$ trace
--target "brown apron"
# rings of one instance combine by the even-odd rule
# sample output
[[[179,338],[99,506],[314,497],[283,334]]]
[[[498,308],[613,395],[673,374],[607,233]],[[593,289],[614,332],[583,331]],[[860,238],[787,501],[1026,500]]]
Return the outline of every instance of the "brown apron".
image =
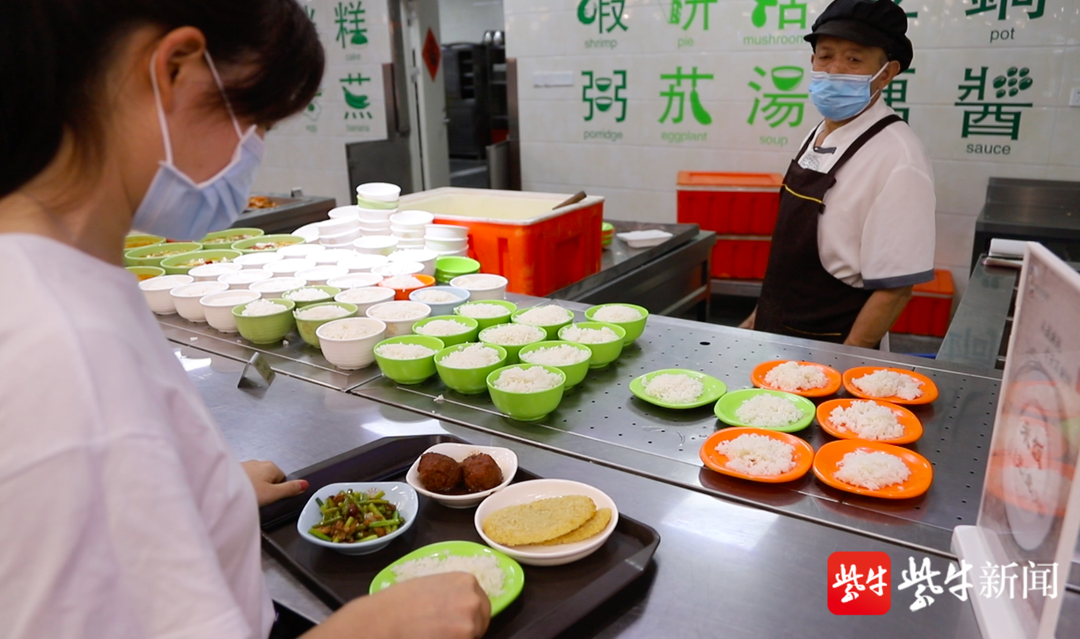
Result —
[[[797,163],[816,136],[810,135],[789,167],[782,186],[778,218],[773,237],[769,260],[755,319],[755,329],[785,335],[842,343],[849,333],[859,313],[873,291],[851,286],[837,279],[822,266],[818,245],[819,215],[825,213],[824,198],[827,191],[836,183],[835,174],[872,138],[886,127],[903,119],[894,114],[881,119],[855,140],[827,174],[803,168]]]

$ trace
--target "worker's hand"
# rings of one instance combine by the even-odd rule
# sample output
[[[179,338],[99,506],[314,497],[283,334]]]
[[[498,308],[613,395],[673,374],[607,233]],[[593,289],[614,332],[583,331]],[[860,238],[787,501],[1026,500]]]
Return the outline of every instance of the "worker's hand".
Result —
[[[284,481],[286,475],[272,462],[268,461],[248,460],[241,464],[253,486],[260,507],[273,503],[281,499],[301,494],[308,488],[308,481],[301,480]]]
[[[367,639],[476,639],[486,633],[491,613],[490,602],[474,577],[469,573],[453,572],[408,580],[372,595],[353,600],[316,628],[304,635],[303,639],[341,639],[361,636]]]
[[[753,330],[754,328],[756,316],[756,307],[753,312],[741,323],[737,326],[740,328]]]

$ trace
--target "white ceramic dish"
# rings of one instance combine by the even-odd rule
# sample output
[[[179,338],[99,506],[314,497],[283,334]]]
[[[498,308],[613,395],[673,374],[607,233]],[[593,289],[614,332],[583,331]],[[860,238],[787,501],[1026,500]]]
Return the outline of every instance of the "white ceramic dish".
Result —
[[[437,252],[424,249],[399,249],[388,256],[389,262],[415,262],[423,265],[422,273],[428,275],[435,276],[435,261],[439,256]]]
[[[556,479],[538,479],[513,484],[491,495],[482,502],[475,513],[474,522],[477,531],[486,544],[524,564],[538,566],[551,566],[567,564],[584,558],[596,551],[603,545],[617,526],[619,514],[616,504],[607,494],[592,486],[575,481]],[[487,516],[504,507],[529,503],[537,500],[568,495],[584,495],[591,498],[598,508],[611,508],[611,519],[605,529],[596,536],[579,542],[549,546],[536,545],[520,546],[504,546],[493,541],[483,533],[482,522]]]
[[[459,251],[468,248],[468,238],[455,239],[433,238],[430,236],[425,236],[425,242],[427,247],[433,250],[440,251]]]
[[[411,527],[417,518],[418,510],[418,498],[415,490],[410,486],[402,482],[341,482],[327,485],[317,490],[311,497],[301,512],[297,521],[297,531],[307,542],[348,555],[362,555],[375,552],[385,547]],[[372,541],[350,544],[328,542],[312,535],[307,531],[322,520],[321,510],[315,498],[324,500],[348,488],[356,492],[365,492],[371,489],[384,491],[386,500],[396,506],[405,522],[396,531]]]
[[[250,290],[255,291],[269,298],[277,297],[284,292],[305,286],[307,282],[301,278],[288,276],[286,277],[274,277],[253,283],[249,287]]]
[[[424,231],[427,225],[431,224],[434,220],[434,215],[426,211],[412,210],[403,210],[391,216],[390,220],[392,224],[403,227],[418,227],[418,230]]]
[[[213,328],[223,333],[238,333],[235,317],[232,313],[232,309],[238,305],[248,303],[260,298],[261,293],[251,290],[228,290],[223,292],[211,294],[200,298],[199,302],[203,308],[207,323]]]
[[[182,285],[170,290],[177,313],[183,318],[191,322],[206,323],[205,311],[199,302],[201,298],[211,294],[223,292],[229,290],[230,284],[218,281],[202,281]]]
[[[498,275],[477,273],[453,278],[449,285],[459,288],[463,288],[470,291],[470,301],[487,300],[501,300],[505,298],[508,282],[507,278]]]
[[[338,234],[320,236],[318,242],[325,247],[342,247],[350,245],[354,241],[363,235],[362,229],[358,225],[357,227]]]
[[[423,238],[416,239],[400,238],[397,247],[399,250],[414,249],[422,249],[426,248]]]
[[[254,252],[256,253],[243,254],[234,259],[233,263],[241,265],[245,269],[262,269],[268,264],[286,259],[284,256],[276,252]]]
[[[391,225],[391,233],[396,237],[403,239],[423,239],[424,235],[424,230],[418,230],[412,227],[400,227]]]
[[[303,237],[306,243],[311,243],[316,242],[319,236],[318,229],[316,228],[314,223],[303,226],[293,231],[291,234]]]
[[[343,291],[354,288],[372,287],[384,280],[383,276],[371,273],[349,273],[344,275],[329,279],[326,283],[329,286],[340,289]]]
[[[358,255],[355,251],[350,248],[328,248],[327,250],[310,256],[319,266],[330,265],[336,265],[346,259],[354,257]]]
[[[359,228],[360,223],[358,217],[344,217],[340,218],[334,218],[320,222],[314,224],[315,227],[318,231],[320,237],[329,236],[338,234]]]
[[[322,285],[327,284],[328,280],[348,275],[349,271],[346,267],[342,267],[337,265],[323,265],[313,268],[304,270],[296,273],[296,277],[303,279],[309,284]]]
[[[323,355],[333,365],[344,370],[354,370],[366,367],[374,362],[375,358],[373,350],[375,345],[386,337],[387,324],[381,321],[369,318],[354,318],[336,320],[324,324],[316,329],[316,334],[318,338]],[[373,332],[362,337],[344,338],[335,338],[326,336],[327,327],[346,321],[352,326]]]
[[[371,272],[386,277],[397,275],[411,275],[423,273],[425,269],[424,264],[419,262],[405,261],[396,261],[394,262],[389,262],[383,265],[371,268]]]
[[[454,309],[470,300],[470,294],[468,290],[447,286],[433,286],[414,290],[410,292],[409,297],[411,301],[427,304],[431,309],[431,316],[436,316],[451,315]],[[459,296],[458,300],[450,302],[432,302],[426,301],[417,298],[422,297],[425,292],[434,292],[437,291],[444,292]]]
[[[277,250],[277,253],[287,258],[304,258],[311,259],[314,254],[320,253],[326,251],[326,247],[318,244],[292,244],[294,245],[285,246]]]
[[[140,281],[138,285],[144,296],[150,309],[156,314],[163,315],[171,315],[177,312],[174,301],[169,292],[174,288],[194,282],[194,278],[189,275],[164,275]]]
[[[391,216],[397,212],[397,209],[371,209],[362,207],[358,207],[359,213],[359,219],[362,224],[366,224],[374,222],[384,222],[388,223]]]
[[[385,202],[390,203],[399,201],[401,191],[401,187],[390,183],[374,182],[358,185],[356,188],[356,193],[358,197],[375,202]]]
[[[447,507],[458,509],[470,508],[478,505],[488,496],[503,489],[510,484],[518,468],[518,457],[511,449],[500,447],[476,446],[468,444],[450,443],[439,443],[426,450],[425,453],[440,453],[460,462],[472,454],[485,453],[491,456],[502,472],[503,482],[494,488],[479,492],[460,495],[449,495],[433,492],[424,488],[418,473],[419,457],[407,471],[406,482],[419,493],[430,498]]]
[[[287,258],[280,261],[267,264],[263,269],[277,276],[294,276],[300,271],[306,270],[316,267],[314,260],[303,258]]]
[[[359,217],[360,207],[353,205],[347,205],[345,206],[338,207],[331,209],[328,213],[328,217],[333,220],[340,219],[355,219]]]
[[[384,287],[372,286],[367,287],[358,287],[364,292],[356,293],[349,292],[357,289],[349,289],[343,290],[334,297],[334,301],[348,303],[356,305],[358,309],[357,315],[361,317],[365,317],[367,309],[375,305],[393,300],[396,293],[393,289]],[[357,296],[363,296],[363,299],[358,298]]]
[[[220,276],[217,281],[228,283],[230,289],[248,289],[252,284],[272,278],[274,274],[264,269],[245,269],[240,271]]]
[[[397,238],[394,238],[388,235],[384,236],[379,235],[375,236],[367,236],[367,235],[352,242],[353,248],[360,253],[387,255],[394,251],[398,242]]]
[[[390,301],[371,305],[364,313],[370,318],[379,320],[386,324],[386,337],[392,337],[412,334],[412,324],[431,315],[431,307],[423,303],[407,301]],[[413,311],[406,319],[384,319],[379,317],[379,313],[391,308],[396,309],[409,309]],[[394,289],[387,288],[386,290],[393,292]]]
[[[429,224],[425,226],[425,237],[431,239],[467,239],[468,235],[468,227],[463,226],[439,224]]]
[[[193,277],[196,282],[205,281],[216,281],[222,275],[242,270],[243,266],[234,262],[222,262],[220,263],[206,264],[189,269],[187,274]]]
[[[339,266],[343,266],[349,269],[351,273],[364,272],[370,272],[371,268],[387,263],[388,259],[386,255],[378,254],[357,253],[356,257],[350,257],[345,259],[338,263]]]

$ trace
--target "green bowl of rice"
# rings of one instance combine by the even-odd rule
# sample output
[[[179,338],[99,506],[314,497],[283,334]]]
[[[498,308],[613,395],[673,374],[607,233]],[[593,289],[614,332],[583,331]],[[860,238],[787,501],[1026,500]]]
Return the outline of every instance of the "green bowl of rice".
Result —
[[[564,390],[569,390],[582,382],[587,375],[592,355],[592,351],[585,345],[556,340],[549,340],[523,346],[518,353],[519,360],[524,363],[545,365],[557,368],[565,374],[566,378]]]
[[[531,308],[518,310],[511,315],[511,322],[539,327],[545,330],[547,339],[552,340],[557,339],[558,331],[563,327],[572,323],[574,319],[574,312],[553,304],[544,304]]]
[[[517,309],[517,305],[511,302],[500,300],[485,300],[473,302],[467,302],[454,308],[454,314],[472,318],[477,321],[480,330],[499,324],[509,323],[511,316]]]
[[[296,306],[300,308],[333,300],[341,291],[341,289],[325,285],[314,285],[311,284],[287,291],[280,296],[295,302]]]
[[[624,346],[629,345],[642,335],[646,326],[649,311],[643,307],[633,304],[617,303],[594,306],[585,311],[586,318],[591,321],[597,321],[617,325],[625,330],[626,335],[623,341]]]
[[[296,304],[289,299],[260,299],[236,306],[232,311],[240,335],[254,344],[262,345],[279,343],[292,329],[295,321],[292,313]]]
[[[561,402],[567,377],[559,368],[536,364],[517,364],[500,368],[490,373],[487,378],[487,385],[493,402],[500,412],[518,421],[532,422],[542,420],[555,410]]]
[[[478,321],[468,317],[452,315],[440,315],[423,319],[414,323],[412,329],[414,333],[439,338],[447,347],[463,343],[476,341],[479,331]]]
[[[383,375],[400,384],[408,385],[422,383],[437,373],[434,356],[445,348],[444,343],[438,338],[421,335],[407,335],[387,339],[380,342],[374,348],[375,358]]]
[[[302,339],[308,344],[316,348],[322,348],[316,332],[319,327],[328,322],[356,316],[359,308],[355,305],[341,302],[323,302],[296,308],[293,312],[297,327]]]
[[[561,340],[584,345],[592,351],[592,357],[590,363],[590,368],[601,368],[608,365],[618,359],[622,352],[626,331],[618,325],[602,322],[589,321],[571,324],[560,329],[558,336]]]
[[[547,334],[543,328],[522,324],[509,323],[492,326],[480,331],[478,336],[479,342],[497,345],[505,349],[507,353],[507,365],[519,363],[518,353],[524,346],[546,340]]]
[[[445,348],[434,356],[434,362],[440,378],[447,387],[459,393],[468,395],[484,393],[487,389],[487,378],[490,373],[505,365],[507,353],[501,346],[471,342]]]

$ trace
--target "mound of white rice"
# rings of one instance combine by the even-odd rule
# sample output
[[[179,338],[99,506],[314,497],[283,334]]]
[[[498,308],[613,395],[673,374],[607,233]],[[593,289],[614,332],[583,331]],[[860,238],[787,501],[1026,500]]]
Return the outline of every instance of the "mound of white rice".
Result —
[[[871,401],[854,401],[847,409],[839,405],[829,413],[829,421],[840,431],[850,431],[860,438],[868,440],[881,440],[894,439],[903,435],[904,429],[893,410]]]
[[[390,292],[383,288],[364,287],[350,289],[341,293],[338,297],[340,301],[351,303],[368,303],[380,300],[386,300]]]
[[[303,320],[328,320],[340,318],[349,314],[348,310],[342,307],[334,305],[320,306],[299,310],[296,314],[297,318]]]
[[[763,393],[755,395],[750,399],[743,402],[735,411],[736,418],[746,425],[762,427],[778,427],[787,426],[802,419],[805,415],[789,398]]]
[[[567,323],[572,319],[570,312],[556,305],[545,305],[532,308],[523,312],[516,317],[516,321],[520,323],[535,326],[549,326]]]
[[[327,299],[332,296],[326,291],[312,287],[305,287],[288,292],[284,294],[285,298],[295,301],[299,301],[306,302]]]
[[[654,377],[648,381],[644,388],[645,392],[649,395],[667,403],[678,404],[685,404],[695,401],[704,391],[704,384],[699,380],[685,375],[665,373]]]
[[[469,331],[470,327],[463,323],[452,320],[434,320],[416,328],[415,332],[419,334],[438,337],[458,335]]]
[[[394,321],[422,317],[427,311],[428,307],[420,303],[398,301],[400,302],[388,302],[383,305],[372,306],[367,312],[369,316],[377,319]]]
[[[438,351],[419,344],[395,343],[381,345],[374,351],[380,356],[388,359],[403,360],[409,360],[426,358],[434,355]]]
[[[819,367],[800,364],[794,361],[789,361],[772,368],[765,376],[765,382],[771,386],[780,390],[787,391],[811,390],[825,387],[829,381],[826,375]]]
[[[585,344],[597,344],[615,341],[622,339],[613,331],[607,327],[603,327],[599,329],[591,328],[584,328],[573,325],[564,328],[561,336],[564,340]]]
[[[262,316],[275,314],[288,310],[287,306],[267,300],[260,299],[251,302],[247,304],[241,314],[244,316]]]
[[[906,481],[911,476],[911,471],[902,459],[892,454],[880,451],[869,452],[863,451],[854,451],[844,455],[838,465],[838,470],[833,474],[835,478],[843,482],[872,490],[876,490]]]
[[[370,326],[366,323],[354,323],[348,320],[343,320],[322,325],[319,329],[319,333],[320,339],[342,340],[359,339],[373,335],[379,332],[379,328]]]
[[[414,300],[427,303],[435,303],[439,304],[459,301],[462,298],[447,291],[433,290],[422,290],[413,295]]]
[[[796,465],[794,457],[795,448],[791,445],[768,436],[748,433],[718,444],[715,449],[728,458],[726,466],[735,471],[754,476],[775,476],[791,471]]]
[[[912,377],[898,372],[881,369],[862,377],[853,379],[854,386],[860,391],[872,397],[898,397],[905,400],[913,400],[921,397],[923,393],[921,389],[923,382]]]
[[[420,577],[451,572],[466,572],[472,574],[490,599],[503,594],[505,583],[505,575],[500,566],[496,557],[489,555],[466,557],[451,555],[444,558],[428,557],[409,561],[395,566],[393,570],[397,583]]]
[[[423,281],[411,275],[395,275],[385,279],[381,284],[383,286],[398,289],[410,289],[420,287],[424,285]]]
[[[546,338],[545,330],[532,326],[520,324],[502,324],[486,329],[483,333],[483,341],[503,346],[518,346],[540,341]]]
[[[505,392],[520,393],[536,393],[558,387],[563,381],[561,377],[541,367],[537,366],[528,368],[515,367],[504,370],[494,382],[494,387]]]
[[[616,305],[605,306],[597,310],[593,315],[593,319],[597,321],[613,323],[626,323],[640,320],[643,316],[641,312],[633,307]]]
[[[508,308],[497,304],[477,303],[469,303],[458,307],[458,313],[466,317],[477,319],[487,319],[499,317],[507,315],[511,312]]]
[[[471,344],[461,349],[450,353],[439,362],[443,367],[466,369],[482,368],[496,364],[500,358],[499,352],[493,348],[488,347],[481,344]]]
[[[591,359],[591,351],[564,344],[556,346],[540,348],[520,354],[520,359],[527,363],[555,366],[566,366],[580,363]]]

